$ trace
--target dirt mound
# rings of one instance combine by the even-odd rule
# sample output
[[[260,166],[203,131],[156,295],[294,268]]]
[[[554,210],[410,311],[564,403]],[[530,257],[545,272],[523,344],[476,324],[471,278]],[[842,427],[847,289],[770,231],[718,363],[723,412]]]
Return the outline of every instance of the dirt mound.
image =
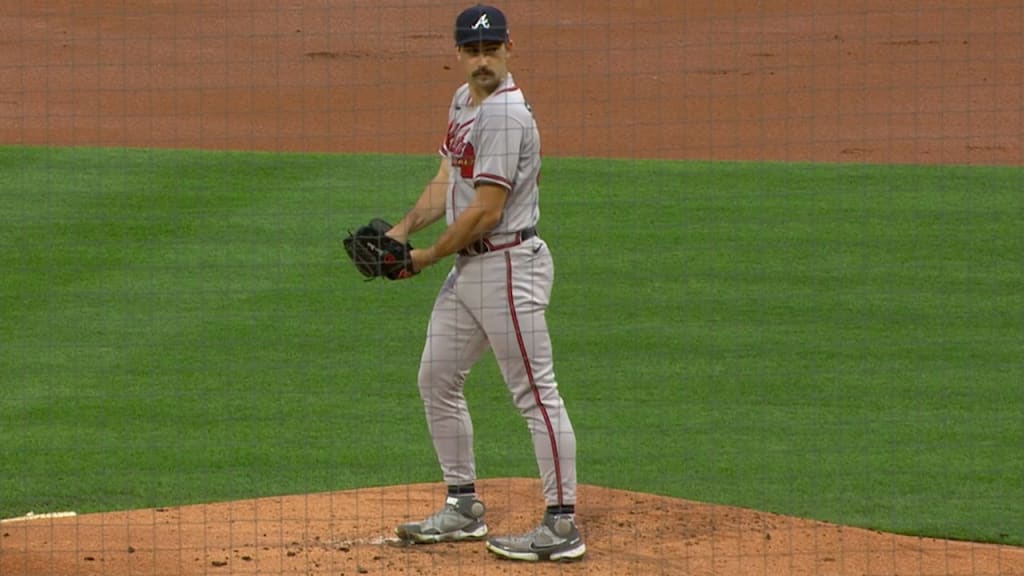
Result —
[[[95,575],[301,574],[338,576],[363,574],[427,576],[461,574],[483,575],[558,574],[615,575],[890,575],[903,574],[1024,575],[1024,548],[900,536],[759,512],[591,486],[580,487],[579,520],[589,549],[586,559],[574,564],[525,564],[501,560],[488,553],[481,542],[407,547],[395,545],[391,531],[398,522],[432,513],[443,495],[442,485],[421,484],[177,507],[6,522],[0,525],[0,574],[7,576],[68,574]],[[493,534],[529,530],[541,515],[539,482],[526,479],[498,479],[479,482],[481,495],[489,506],[488,519]]]

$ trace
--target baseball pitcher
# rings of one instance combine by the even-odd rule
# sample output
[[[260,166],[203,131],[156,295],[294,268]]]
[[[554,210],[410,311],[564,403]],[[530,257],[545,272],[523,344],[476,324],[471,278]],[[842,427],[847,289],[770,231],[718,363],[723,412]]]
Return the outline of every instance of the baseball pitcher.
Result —
[[[462,388],[470,369],[488,349],[492,350],[514,402],[528,425],[543,485],[546,508],[539,526],[526,534],[488,538],[486,546],[493,553],[513,560],[577,560],[587,552],[576,523],[576,443],[574,431],[555,379],[551,342],[545,317],[554,278],[552,255],[537,231],[539,212],[540,136],[531,109],[507,68],[512,49],[506,18],[498,8],[477,4],[458,15],[455,25],[456,55],[467,78],[451,101],[439,168],[412,208],[393,228],[378,219],[345,241],[359,270],[369,277],[407,278],[453,254],[456,260],[433,305],[417,378],[428,427],[448,492],[444,507],[424,520],[397,526],[396,535],[411,543],[429,543],[486,539],[485,506],[477,494],[472,422]],[[434,245],[414,250],[408,237],[444,217],[448,225]]]

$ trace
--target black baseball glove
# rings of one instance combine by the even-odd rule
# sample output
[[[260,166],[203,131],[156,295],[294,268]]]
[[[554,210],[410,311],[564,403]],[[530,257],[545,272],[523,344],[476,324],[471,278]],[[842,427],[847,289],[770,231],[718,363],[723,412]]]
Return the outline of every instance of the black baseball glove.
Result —
[[[382,276],[392,280],[404,279],[417,274],[413,269],[410,253],[414,248],[408,242],[402,243],[386,235],[392,226],[381,218],[373,218],[369,224],[357,229],[354,233],[350,231],[343,243],[346,251],[360,273],[370,279]]]

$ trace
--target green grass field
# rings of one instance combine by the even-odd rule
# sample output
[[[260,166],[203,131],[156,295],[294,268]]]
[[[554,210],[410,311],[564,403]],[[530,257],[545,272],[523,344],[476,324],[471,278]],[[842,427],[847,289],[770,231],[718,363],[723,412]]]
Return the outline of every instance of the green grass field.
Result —
[[[897,532],[1024,545],[1024,172],[1020,168],[718,163],[547,159],[540,231],[553,247],[558,273],[550,316],[559,379],[578,432],[581,482],[740,506]],[[446,270],[437,266],[412,281],[364,283],[342,253],[342,233],[373,216],[401,217],[435,169],[436,158],[6,147],[0,158],[0,517],[57,510],[100,511],[438,480],[438,475],[414,382],[429,307]],[[482,477],[535,476],[529,439],[492,362],[484,361],[469,379]]]

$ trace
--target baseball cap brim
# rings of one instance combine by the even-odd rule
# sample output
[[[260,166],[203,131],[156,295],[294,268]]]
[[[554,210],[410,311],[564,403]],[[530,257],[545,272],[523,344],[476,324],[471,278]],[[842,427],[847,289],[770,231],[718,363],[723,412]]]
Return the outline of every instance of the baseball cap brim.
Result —
[[[456,41],[456,45],[461,46],[472,44],[485,43],[504,43],[508,41],[508,37],[507,33],[496,33],[493,31],[489,31],[482,33],[477,33],[475,30],[464,34],[457,34]]]

